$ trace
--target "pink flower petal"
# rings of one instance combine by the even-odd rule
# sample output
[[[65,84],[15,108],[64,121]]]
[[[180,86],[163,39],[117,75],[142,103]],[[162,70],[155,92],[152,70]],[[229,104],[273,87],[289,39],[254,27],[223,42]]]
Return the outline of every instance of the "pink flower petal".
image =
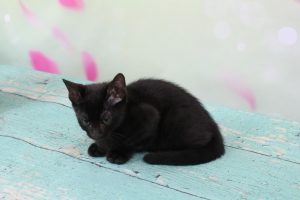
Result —
[[[224,77],[224,79],[226,82],[226,84],[228,87],[230,89],[239,96],[243,98],[247,103],[249,107],[251,110],[252,111],[256,110],[256,99],[254,94],[252,90],[248,87],[244,81],[240,79],[236,76],[230,75],[228,75]]]
[[[75,10],[82,10],[84,6],[84,4],[83,0],[59,0],[59,3],[64,7],[68,9]]]
[[[90,54],[86,52],[83,52],[82,54],[82,58],[85,72],[86,76],[87,79],[92,81],[96,81],[98,76],[97,68],[97,64],[96,63]]]
[[[59,74],[60,73],[58,68],[55,62],[50,59],[43,54],[43,53],[36,51],[30,51],[29,54],[33,68],[34,70],[46,72],[55,74]]]
[[[38,18],[34,13],[29,10],[23,2],[22,0],[19,0],[19,3],[22,11],[24,15],[25,15],[29,22],[33,24],[34,25],[39,25],[41,24]]]
[[[63,32],[57,27],[53,27],[52,29],[52,33],[53,35],[59,42],[62,46],[64,48],[69,51],[71,51],[73,48],[70,42],[69,41],[69,40]]]

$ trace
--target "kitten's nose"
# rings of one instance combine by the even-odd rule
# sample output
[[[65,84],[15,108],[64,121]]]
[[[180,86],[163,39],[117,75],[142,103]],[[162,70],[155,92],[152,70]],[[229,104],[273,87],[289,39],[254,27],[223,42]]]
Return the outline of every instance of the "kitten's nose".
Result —
[[[112,117],[110,112],[106,111],[104,111],[101,116],[102,121],[105,125],[109,125],[111,123]]]
[[[97,131],[98,130],[92,130],[88,132],[87,133],[90,138],[95,140],[98,139],[99,135]]]

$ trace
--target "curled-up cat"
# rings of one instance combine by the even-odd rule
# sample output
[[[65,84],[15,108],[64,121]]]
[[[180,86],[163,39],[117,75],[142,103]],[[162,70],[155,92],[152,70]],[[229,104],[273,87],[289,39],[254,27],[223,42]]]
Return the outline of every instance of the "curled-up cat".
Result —
[[[151,164],[180,165],[190,165],[206,163],[221,157],[225,151],[222,137],[217,125],[198,100],[181,87],[167,81],[150,79],[141,79],[126,86],[124,74],[118,73],[111,82],[86,85],[79,84],[63,80],[69,92],[69,97],[81,128],[87,132],[87,135],[95,141],[88,149],[88,154],[93,157],[98,157],[105,156],[110,163],[122,164],[128,161],[134,152],[149,152],[144,157],[144,161]]]

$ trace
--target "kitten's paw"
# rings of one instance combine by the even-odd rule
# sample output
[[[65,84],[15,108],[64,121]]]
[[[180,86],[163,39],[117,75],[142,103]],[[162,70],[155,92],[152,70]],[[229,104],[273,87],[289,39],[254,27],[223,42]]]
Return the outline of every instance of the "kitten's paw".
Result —
[[[122,164],[126,163],[129,159],[129,156],[128,156],[124,154],[112,152],[111,152],[107,154],[107,160],[112,163],[117,164]]]
[[[92,157],[101,157],[105,156],[106,152],[104,150],[100,149],[99,148],[96,143],[94,143],[90,145],[88,149],[88,154]]]

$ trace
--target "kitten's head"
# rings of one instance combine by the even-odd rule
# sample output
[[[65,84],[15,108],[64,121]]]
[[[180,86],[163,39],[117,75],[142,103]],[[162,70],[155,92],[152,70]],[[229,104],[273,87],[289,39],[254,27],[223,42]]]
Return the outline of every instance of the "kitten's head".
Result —
[[[73,108],[76,114],[77,119],[82,129],[86,131],[89,137],[96,140],[107,136],[113,131],[120,126],[124,118],[127,101],[127,92],[126,87],[125,78],[122,73],[118,73],[112,81],[108,83],[104,83],[85,85],[80,84],[71,82],[67,80],[63,80],[69,92],[69,98],[72,103]]]

